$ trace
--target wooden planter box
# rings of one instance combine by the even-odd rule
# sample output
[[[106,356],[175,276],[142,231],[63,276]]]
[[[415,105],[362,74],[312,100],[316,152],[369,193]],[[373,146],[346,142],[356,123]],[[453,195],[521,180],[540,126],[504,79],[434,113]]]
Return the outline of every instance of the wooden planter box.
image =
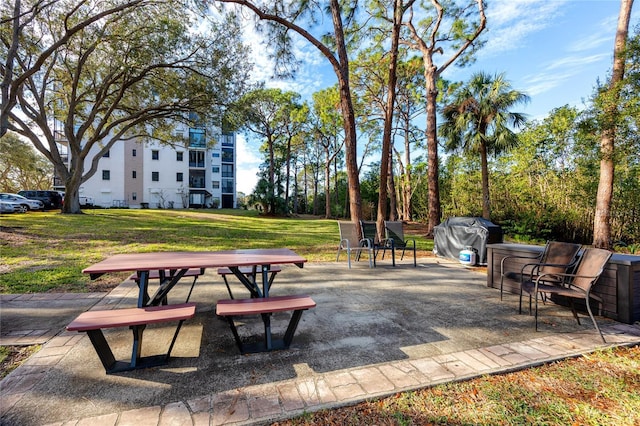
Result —
[[[640,256],[635,255],[613,254],[600,278],[593,289],[593,293],[601,297],[603,301],[599,311],[600,315],[620,322],[631,324],[640,320]],[[501,260],[506,256],[525,256],[534,257],[543,251],[543,246],[504,243],[504,244],[487,244],[487,287],[500,289],[500,270]],[[519,294],[519,282],[504,278],[504,291]],[[525,259],[514,259],[508,266],[508,271],[519,271],[525,263],[530,263]],[[564,304],[560,299],[554,301]]]

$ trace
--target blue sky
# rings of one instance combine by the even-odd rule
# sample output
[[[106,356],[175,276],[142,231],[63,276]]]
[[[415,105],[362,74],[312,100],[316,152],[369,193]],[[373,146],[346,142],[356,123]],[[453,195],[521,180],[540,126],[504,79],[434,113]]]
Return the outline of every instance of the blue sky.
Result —
[[[477,61],[468,68],[462,69],[451,66],[442,76],[447,79],[465,81],[472,72],[504,73],[514,88],[528,94],[531,99],[530,104],[519,106],[518,111],[526,113],[530,119],[542,119],[553,109],[567,104],[582,107],[591,94],[598,79],[605,80],[611,68],[614,38],[621,0],[490,0],[487,12],[487,44],[477,56]],[[335,76],[325,59],[313,48],[302,42],[298,43],[298,58],[304,63],[295,81],[274,81],[269,79],[271,67],[262,47],[256,41],[258,36],[248,29],[246,35],[247,41],[254,45],[254,60],[256,64],[255,79],[267,82],[267,86],[296,91],[306,100],[313,92],[335,84]],[[247,141],[243,135],[238,135],[238,173],[237,190],[250,194],[257,182],[256,173],[261,160],[258,150],[258,141]],[[640,12],[635,4],[631,21],[631,29],[640,22]]]

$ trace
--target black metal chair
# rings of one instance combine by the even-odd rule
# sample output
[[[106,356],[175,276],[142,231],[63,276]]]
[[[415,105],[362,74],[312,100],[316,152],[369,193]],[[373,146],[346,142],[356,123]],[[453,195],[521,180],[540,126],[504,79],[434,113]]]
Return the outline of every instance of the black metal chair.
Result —
[[[376,259],[379,251],[382,250],[382,260],[384,257],[386,250],[394,250],[393,243],[391,240],[383,239],[382,240],[378,237],[377,226],[376,222],[370,221],[362,221],[361,219],[360,223],[363,239],[367,240],[373,249],[374,257],[374,266],[376,266]],[[395,266],[395,258],[393,258],[393,266]]]
[[[392,254],[395,257],[395,249],[402,249],[401,260],[403,259],[406,249],[411,249],[413,253],[414,268],[417,266],[416,257],[416,243],[414,238],[405,238],[403,228],[403,222],[399,221],[384,221],[386,240],[391,241],[393,249]],[[395,259],[394,260],[394,266],[395,264]]]
[[[559,279],[552,274],[565,273],[571,270],[575,265],[578,260],[578,253],[581,247],[581,244],[553,241],[548,241],[543,251],[539,255],[534,257],[518,256],[506,256],[501,261],[500,299],[502,300],[505,277],[519,282],[521,287],[524,280],[533,280],[540,275],[546,274],[546,279],[550,281],[559,281]],[[518,271],[508,271],[507,266],[510,262],[524,260],[526,263],[520,267]],[[521,314],[521,306],[519,311]]]
[[[574,303],[574,299],[580,299],[585,301],[587,311],[596,329],[605,343],[605,339],[595,319],[590,306],[590,299],[600,299],[591,292],[593,286],[599,278],[612,254],[608,250],[589,248],[584,250],[574,273],[543,273],[535,278],[524,281],[521,286],[520,305],[522,304],[522,292],[529,293],[529,304],[531,310],[531,299],[535,296],[535,320],[536,332],[538,328],[538,294],[565,296],[570,298],[572,312],[578,323],[580,322]],[[559,277],[560,283],[556,281]]]

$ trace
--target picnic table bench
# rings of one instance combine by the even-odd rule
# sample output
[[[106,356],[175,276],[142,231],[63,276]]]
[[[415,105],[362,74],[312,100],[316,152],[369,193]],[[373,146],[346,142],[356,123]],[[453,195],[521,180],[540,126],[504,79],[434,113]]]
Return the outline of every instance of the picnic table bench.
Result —
[[[315,307],[316,303],[308,296],[300,295],[289,295],[287,296],[277,296],[262,298],[238,299],[231,299],[219,300],[216,307],[216,314],[227,319],[241,354],[262,352],[289,348],[303,311]],[[259,342],[248,344],[241,342],[233,317],[247,315],[258,315],[262,316],[265,329],[265,338],[264,343]],[[283,312],[292,310],[293,312],[283,339],[272,340],[270,315],[276,312]]]
[[[168,363],[172,349],[184,320],[192,318],[195,314],[196,303],[184,303],[183,304],[154,306],[150,307],[87,311],[81,314],[65,328],[69,331],[87,332],[91,342],[103,365],[107,374],[163,365]],[[166,354],[145,357],[141,357],[141,350],[144,330],[148,324],[168,322],[179,321],[178,325]],[[117,361],[101,329],[118,327],[131,327],[133,334],[133,344],[131,362]]]

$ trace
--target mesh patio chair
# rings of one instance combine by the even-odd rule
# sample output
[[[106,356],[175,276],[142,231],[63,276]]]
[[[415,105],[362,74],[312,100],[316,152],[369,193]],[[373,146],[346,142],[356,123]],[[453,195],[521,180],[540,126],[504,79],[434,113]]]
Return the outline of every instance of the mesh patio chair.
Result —
[[[369,260],[369,268],[373,267],[375,260],[373,248],[369,240],[365,239],[360,240],[358,236],[358,231],[357,224],[353,222],[342,221],[338,221],[340,236],[340,241],[337,253],[336,262],[339,261],[340,254],[343,250],[346,251],[348,260],[348,267],[351,268],[351,254],[353,251],[356,256],[356,260],[359,260],[360,254],[364,251],[368,252]]]
[[[546,280],[558,282],[560,279],[553,274],[568,272],[576,263],[578,259],[578,253],[581,247],[581,244],[553,241],[548,241],[543,251],[537,257],[515,256],[506,256],[501,261],[500,300],[502,300],[503,294],[504,281],[505,277],[520,282],[520,288],[525,280],[532,280],[545,273]],[[510,262],[519,259],[525,259],[526,263],[517,271],[507,271],[506,267]]]
[[[377,230],[377,226],[376,222],[372,221],[362,221],[361,219],[360,224],[363,238],[369,241],[369,243],[373,248],[374,257],[373,261],[375,267],[377,256],[379,251],[382,250],[382,260],[387,250],[393,250],[392,241],[386,239],[380,240],[378,236]],[[393,258],[393,266],[395,266],[395,261]]]
[[[395,249],[402,249],[401,260],[403,259],[406,249],[411,249],[413,252],[414,267],[417,267],[416,256],[416,243],[414,238],[405,238],[403,228],[403,222],[399,221],[384,221],[385,231],[385,235],[387,240],[391,241],[393,249],[392,254],[394,257],[393,265],[395,266]]]
[[[590,306],[590,298],[602,302],[600,298],[591,293],[592,288],[602,273],[612,254],[607,250],[592,248],[587,248],[582,255],[574,273],[542,273],[534,279],[527,280],[522,283],[520,297],[520,306],[522,302],[523,291],[529,294],[529,304],[531,309],[532,297],[535,297],[535,322],[536,332],[538,328],[538,294],[564,296],[570,298],[572,312],[578,323],[580,322],[574,303],[575,298],[585,301],[587,311],[595,327],[605,344],[605,339],[595,319]],[[558,278],[562,279],[560,283],[553,283]]]

